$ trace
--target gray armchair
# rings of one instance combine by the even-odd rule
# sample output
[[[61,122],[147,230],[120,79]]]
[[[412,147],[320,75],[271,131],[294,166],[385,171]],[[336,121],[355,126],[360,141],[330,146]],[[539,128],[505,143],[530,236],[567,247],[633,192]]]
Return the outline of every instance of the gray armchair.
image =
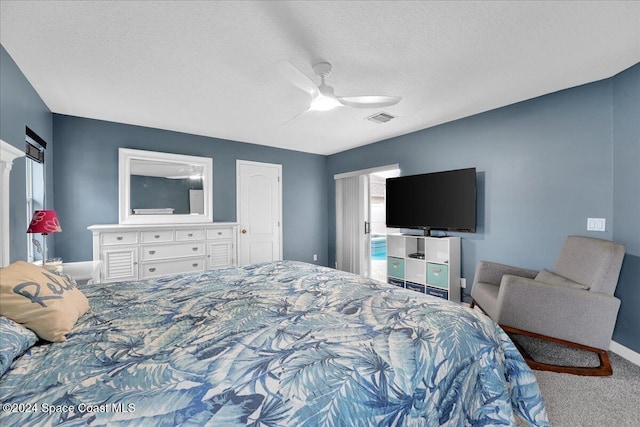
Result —
[[[562,248],[553,272],[528,270],[484,261],[478,263],[471,294],[473,307],[477,305],[507,332],[539,338],[560,344],[596,353],[600,360],[600,366],[596,368],[560,366],[537,362],[524,355],[529,365],[535,369],[584,375],[611,375],[612,371],[607,353],[615,324],[620,302],[614,295],[625,251],[624,245],[606,240],[577,236],[568,236]]]

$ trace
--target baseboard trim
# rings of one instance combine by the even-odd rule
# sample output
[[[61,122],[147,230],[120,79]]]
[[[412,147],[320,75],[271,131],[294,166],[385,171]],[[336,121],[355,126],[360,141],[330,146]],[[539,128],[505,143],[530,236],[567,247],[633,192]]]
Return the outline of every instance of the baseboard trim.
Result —
[[[610,351],[611,351],[631,362],[639,366],[640,366],[640,354],[612,340],[610,346]]]

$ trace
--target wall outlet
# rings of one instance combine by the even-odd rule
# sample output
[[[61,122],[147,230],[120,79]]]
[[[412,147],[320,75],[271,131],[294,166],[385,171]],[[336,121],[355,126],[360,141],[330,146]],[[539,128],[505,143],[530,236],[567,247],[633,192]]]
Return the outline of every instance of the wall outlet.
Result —
[[[605,231],[606,229],[606,219],[604,218],[588,218],[587,221],[587,231]]]
[[[466,280],[465,278],[461,278],[460,280],[460,284],[461,288],[466,288]]]
[[[315,254],[313,256],[313,261],[317,261],[318,260],[318,256],[319,255]]]

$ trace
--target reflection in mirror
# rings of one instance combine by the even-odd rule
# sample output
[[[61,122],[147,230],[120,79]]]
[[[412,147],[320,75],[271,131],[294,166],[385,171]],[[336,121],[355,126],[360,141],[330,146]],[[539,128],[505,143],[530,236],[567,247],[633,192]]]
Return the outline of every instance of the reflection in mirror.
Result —
[[[26,200],[27,206],[26,213],[28,225],[31,221],[35,210],[40,210],[44,209],[45,186],[44,171],[44,165],[41,163],[27,156],[26,161]],[[41,234],[35,233],[27,233],[27,261],[32,262],[38,260],[42,260],[42,249],[45,242]]]
[[[120,149],[120,223],[151,223],[212,222],[211,188],[212,162],[210,158],[128,149]]]
[[[154,161],[139,159],[133,159],[131,163],[130,194],[130,207],[134,215],[155,214],[204,214],[203,191],[203,167],[191,164]]]

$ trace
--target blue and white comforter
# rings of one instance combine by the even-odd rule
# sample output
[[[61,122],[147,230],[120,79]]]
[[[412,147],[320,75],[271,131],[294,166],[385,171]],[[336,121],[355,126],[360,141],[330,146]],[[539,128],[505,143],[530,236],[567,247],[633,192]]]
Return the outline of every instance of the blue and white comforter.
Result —
[[[0,380],[0,402],[32,411],[3,413],[0,417],[1,425],[80,425],[341,426],[515,425],[514,413],[533,425],[548,426],[546,413],[535,377],[504,332],[485,316],[450,302],[327,268],[287,261],[148,280],[82,286],[91,303],[91,311],[80,320],[66,342],[34,346]]]

